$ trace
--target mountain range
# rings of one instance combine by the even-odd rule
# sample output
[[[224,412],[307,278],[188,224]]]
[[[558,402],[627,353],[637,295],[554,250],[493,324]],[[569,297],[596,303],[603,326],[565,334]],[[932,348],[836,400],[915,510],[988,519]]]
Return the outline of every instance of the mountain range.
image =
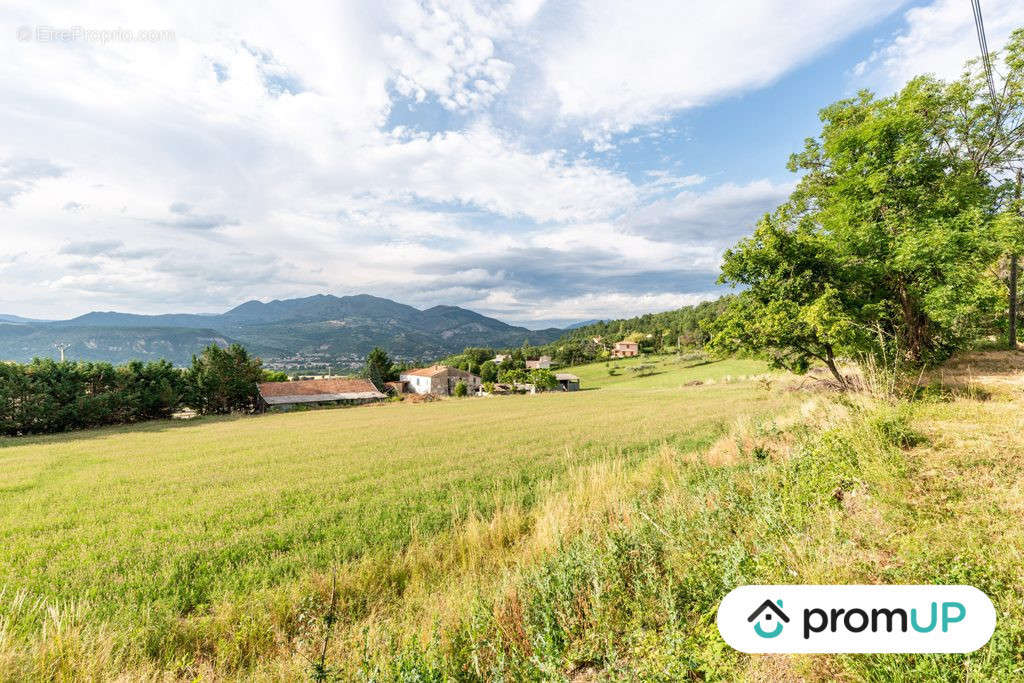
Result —
[[[25,362],[34,357],[56,357],[55,343],[68,344],[65,353],[68,359],[120,362],[164,358],[182,366],[209,344],[241,343],[269,367],[285,369],[348,368],[357,366],[374,346],[381,346],[397,359],[411,361],[428,360],[459,352],[467,346],[506,348],[529,342],[536,345],[552,342],[563,334],[561,329],[528,330],[455,306],[437,306],[424,310],[383,298],[363,294],[352,296],[315,295],[308,297],[267,302],[249,301],[221,314],[179,314],[147,315],[97,311],[64,321],[42,321],[0,314],[0,359]]]

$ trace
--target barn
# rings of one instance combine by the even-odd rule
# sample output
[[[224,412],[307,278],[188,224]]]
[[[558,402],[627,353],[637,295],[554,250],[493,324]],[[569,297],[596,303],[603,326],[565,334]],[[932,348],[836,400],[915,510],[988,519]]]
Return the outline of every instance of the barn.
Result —
[[[369,380],[352,378],[338,378],[259,383],[258,387],[263,410],[270,408],[286,410],[301,404],[361,404],[385,399],[386,395],[377,390]]]

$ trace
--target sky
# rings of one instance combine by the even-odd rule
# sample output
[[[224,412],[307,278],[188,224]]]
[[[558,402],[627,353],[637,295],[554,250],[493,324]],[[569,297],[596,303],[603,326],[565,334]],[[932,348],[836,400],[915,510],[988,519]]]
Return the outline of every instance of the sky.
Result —
[[[324,2],[45,2],[13,0],[0,7],[0,313],[58,320],[98,309],[142,313],[221,312],[247,300],[369,293],[423,308],[447,303],[533,327],[673,309],[724,294],[716,279],[722,251],[752,231],[758,217],[784,201],[796,181],[784,164],[819,127],[817,110],[864,87],[888,94],[919,72],[954,78],[978,49],[968,1],[902,2],[890,0],[732,0],[725,2],[584,0]],[[990,48],[997,49],[1024,20],[1024,3],[1014,0],[982,0]]]

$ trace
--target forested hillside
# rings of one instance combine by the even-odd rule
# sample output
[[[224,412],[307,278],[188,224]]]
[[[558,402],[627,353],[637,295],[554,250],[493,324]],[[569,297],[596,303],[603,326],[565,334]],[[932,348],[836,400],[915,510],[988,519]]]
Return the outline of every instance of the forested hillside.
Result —
[[[710,339],[704,327],[714,320],[728,307],[731,297],[726,296],[719,299],[660,313],[647,314],[631,318],[593,322],[567,331],[557,339],[547,344],[499,348],[466,348],[460,353],[446,357],[443,362],[474,372],[488,372],[482,367],[485,362],[499,353],[512,356],[511,365],[522,367],[526,359],[549,355],[557,366],[569,366],[606,358],[615,343],[627,339],[638,343],[642,352],[663,352],[669,350],[697,349]]]
[[[167,360],[182,366],[212,342],[224,346],[238,342],[263,359],[269,367],[289,370],[350,371],[361,366],[365,357],[375,346],[386,347],[395,358],[410,361],[426,360],[457,351],[465,347],[487,345],[502,346],[549,342],[561,335],[561,329],[529,330],[455,306],[437,306],[423,310],[383,298],[366,295],[345,296],[317,295],[296,299],[247,302],[219,315],[180,314],[142,315],[113,312],[93,312],[65,321],[48,322],[19,319],[0,324],[0,360],[26,362],[35,357],[55,357],[54,343],[66,344],[69,359],[121,363],[133,360]]]

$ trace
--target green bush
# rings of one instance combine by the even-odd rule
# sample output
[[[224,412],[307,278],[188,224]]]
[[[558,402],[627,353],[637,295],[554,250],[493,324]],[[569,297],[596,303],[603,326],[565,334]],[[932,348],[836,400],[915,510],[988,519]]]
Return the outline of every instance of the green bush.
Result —
[[[465,381],[461,381],[457,382],[454,388],[454,395],[457,397],[463,397],[467,396],[468,392],[468,387]]]
[[[529,372],[529,382],[533,384],[538,390],[550,390],[559,388],[559,383],[554,374],[550,370],[542,369],[539,369]]]

